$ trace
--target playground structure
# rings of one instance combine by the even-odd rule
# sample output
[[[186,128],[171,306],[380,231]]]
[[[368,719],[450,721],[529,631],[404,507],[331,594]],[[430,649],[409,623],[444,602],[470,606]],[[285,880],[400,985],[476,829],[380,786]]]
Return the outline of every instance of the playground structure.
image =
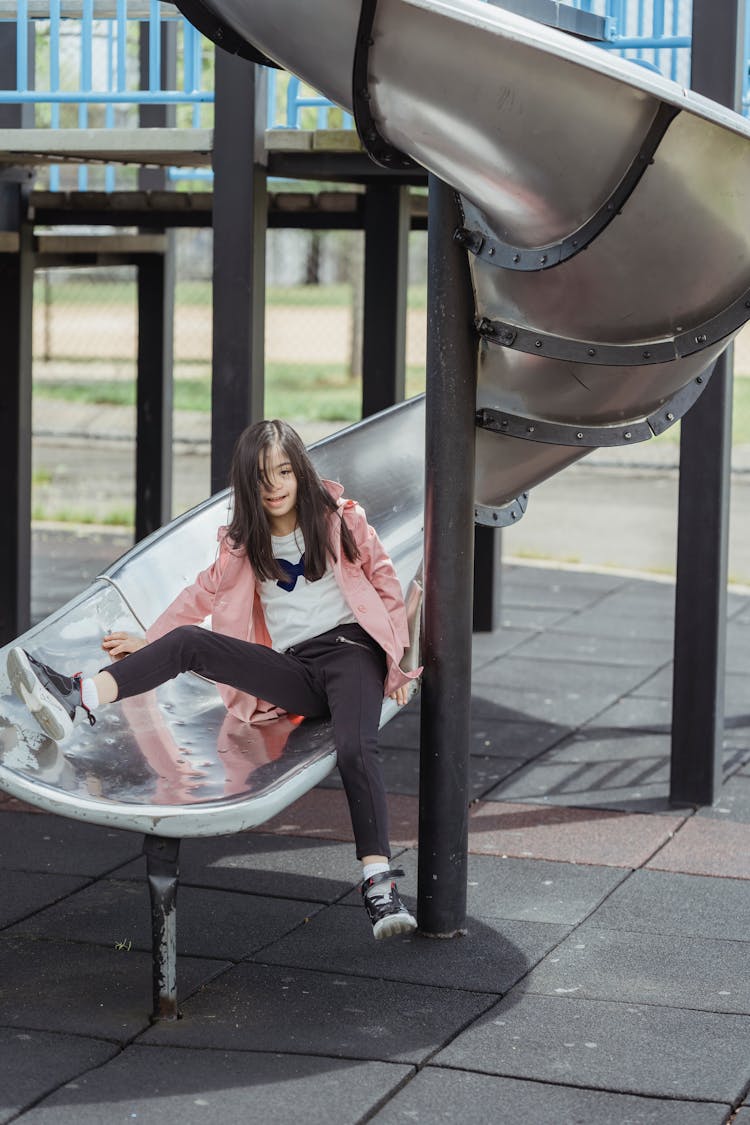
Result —
[[[315,18],[334,37],[330,49],[313,52],[326,65],[319,71],[307,57],[310,34],[275,43],[264,5],[254,4],[252,28],[241,5],[185,5],[185,12],[225,44],[249,47],[292,67],[355,114],[364,144],[381,164],[380,172],[357,152],[362,175],[377,185],[369,218],[374,236],[395,231],[403,202],[391,185],[422,181],[429,167],[431,256],[427,415],[425,690],[422,741],[432,749],[422,775],[423,828],[420,840],[420,922],[428,932],[451,933],[461,927],[466,795],[461,759],[468,717],[473,519],[496,528],[521,516],[527,489],[600,443],[645,437],[676,420],[706,383],[708,370],[749,312],[742,213],[749,184],[742,164],[750,132],[740,119],[649,74],[485,4],[362,4],[359,26],[349,6],[332,4]],[[252,301],[219,308],[229,346],[215,368],[215,481],[222,479],[234,432],[257,409],[262,386],[259,371],[257,316],[249,315],[243,340],[235,332],[243,313],[257,314],[260,214],[265,198],[253,152],[255,78],[251,64],[218,55],[217,99],[223,83],[230,112],[217,124],[214,145],[217,280],[244,278]],[[703,594],[706,620],[713,625],[711,684],[715,706],[721,674],[721,504],[717,526],[703,538],[718,552],[708,563],[695,544],[681,553]],[[159,405],[149,473],[162,476],[168,427],[163,328],[159,377],[140,379],[143,451],[149,447],[146,420]],[[529,120],[514,121],[514,92],[537,67],[548,67],[552,77],[530,114],[558,113],[539,144],[529,146]],[[475,90],[456,106],[445,97],[461,88],[449,67],[477,57],[475,72],[497,74],[502,87],[477,101]],[[707,459],[722,459],[722,369],[711,385],[715,436],[702,444]],[[678,798],[708,801],[717,766],[716,737],[706,754],[705,725],[696,731],[705,796]],[[693,457],[692,505],[701,521],[716,498],[707,494],[705,466]],[[368,382],[371,407],[398,398],[398,379]],[[426,90],[409,88],[435,54],[442,61]],[[691,604],[688,658],[705,657]],[[247,241],[237,237],[236,221],[242,197],[250,203]],[[729,167],[733,193],[723,211],[713,206]],[[392,329],[377,363],[395,373]],[[398,236],[383,248],[391,263],[377,278],[398,267]],[[695,768],[684,748],[678,775],[694,782]],[[595,89],[585,104],[574,97],[584,80]],[[567,296],[575,289],[589,298],[573,312]],[[506,207],[498,209],[492,189],[502,182]],[[352,63],[359,79],[354,100],[348,84]],[[160,250],[132,250],[161,263]],[[462,214],[455,209],[453,187],[462,193]],[[422,63],[406,68],[402,51]],[[154,286],[163,308],[164,278]],[[222,235],[219,216],[234,219]],[[304,167],[287,154],[285,167]],[[736,27],[721,30],[736,41]],[[465,129],[471,111],[479,122]],[[586,232],[586,248],[573,244]],[[440,893],[424,891],[437,881]]]

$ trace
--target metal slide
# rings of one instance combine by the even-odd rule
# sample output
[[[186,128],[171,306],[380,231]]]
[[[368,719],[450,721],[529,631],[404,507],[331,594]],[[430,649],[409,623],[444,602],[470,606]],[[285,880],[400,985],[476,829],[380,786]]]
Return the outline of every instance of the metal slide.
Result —
[[[5,667],[9,646],[0,649],[0,790],[46,810],[77,819],[163,837],[181,838],[231,833],[266,822],[322,780],[335,766],[336,758],[330,722],[310,720],[296,727],[286,717],[252,727],[228,714],[213,684],[195,675],[181,676],[154,691],[101,710],[95,727],[77,723],[69,740],[59,746],[47,738],[12,692]],[[179,591],[216,558],[216,528],[228,522],[229,491],[211,498],[144,540],[103,573],[89,588],[14,642],[63,672],[92,674],[108,662],[100,647],[103,635],[116,628],[138,633],[153,622]],[[359,499],[389,552],[406,594],[411,626],[418,635],[419,607],[410,596],[421,561],[423,540],[424,398],[417,398],[340,432],[310,448],[313,461],[322,476],[345,481],[348,496]],[[393,701],[384,701],[381,723],[389,720],[399,709]]]
[[[750,128],[743,118],[634,64],[480,0],[255,0],[176,0],[183,13],[219,44],[250,57],[267,56],[354,113],[361,139],[375,160],[390,168],[414,160],[457,189],[463,218],[455,233],[470,257],[476,304],[478,389],[476,501],[479,521],[501,525],[524,506],[524,492],[599,446],[636,443],[661,432],[680,418],[705,387],[713,362],[750,314]]]

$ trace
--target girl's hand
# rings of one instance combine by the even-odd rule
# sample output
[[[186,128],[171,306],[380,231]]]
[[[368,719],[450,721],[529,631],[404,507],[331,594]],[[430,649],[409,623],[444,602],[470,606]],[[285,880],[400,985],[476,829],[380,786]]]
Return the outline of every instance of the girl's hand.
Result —
[[[113,632],[103,637],[102,647],[112,658],[117,660],[146,646],[147,642],[145,638],[125,632]]]
[[[404,706],[408,701],[408,685],[402,685],[390,694],[390,698],[396,702],[398,706]]]

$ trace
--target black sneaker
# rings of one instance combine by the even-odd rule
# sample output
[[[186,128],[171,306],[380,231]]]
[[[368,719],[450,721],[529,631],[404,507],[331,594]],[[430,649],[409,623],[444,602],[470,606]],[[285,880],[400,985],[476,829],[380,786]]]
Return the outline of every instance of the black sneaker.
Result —
[[[384,939],[400,934],[412,933],[417,927],[417,922],[400,899],[395,881],[395,877],[403,877],[404,871],[400,869],[392,869],[373,876],[362,883],[361,890],[367,912],[373,927],[373,936],[377,939]]]
[[[81,674],[68,677],[43,664],[20,647],[10,649],[7,661],[7,671],[14,692],[29,710],[43,731],[54,741],[60,742],[67,738],[72,731],[76,708],[83,707],[92,726],[96,721],[92,712],[83,706],[81,695]]]

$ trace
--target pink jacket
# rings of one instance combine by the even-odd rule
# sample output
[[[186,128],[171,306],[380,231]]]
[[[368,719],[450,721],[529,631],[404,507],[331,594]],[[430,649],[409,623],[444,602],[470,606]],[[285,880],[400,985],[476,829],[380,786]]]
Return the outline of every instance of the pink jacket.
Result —
[[[337,557],[333,567],[337,582],[358,623],[377,641],[386,653],[387,669],[384,694],[388,695],[420,674],[421,669],[406,673],[398,664],[410,642],[401,586],[390,558],[373,528],[368,524],[364,510],[354,500],[342,499],[343,487],[336,482],[324,481],[326,487],[337,502],[339,513],[331,515],[332,537]],[[219,549],[216,561],[197,576],[195,582],[182,591],[146,632],[149,643],[180,625],[199,623],[211,614],[213,631],[270,647],[270,637],[266,626],[254,573],[244,550],[230,547],[224,528],[218,531]],[[218,689],[229,711],[243,721],[258,722],[284,714],[280,708],[221,683]],[[350,564],[340,545],[339,514],[353,534],[361,556]]]

